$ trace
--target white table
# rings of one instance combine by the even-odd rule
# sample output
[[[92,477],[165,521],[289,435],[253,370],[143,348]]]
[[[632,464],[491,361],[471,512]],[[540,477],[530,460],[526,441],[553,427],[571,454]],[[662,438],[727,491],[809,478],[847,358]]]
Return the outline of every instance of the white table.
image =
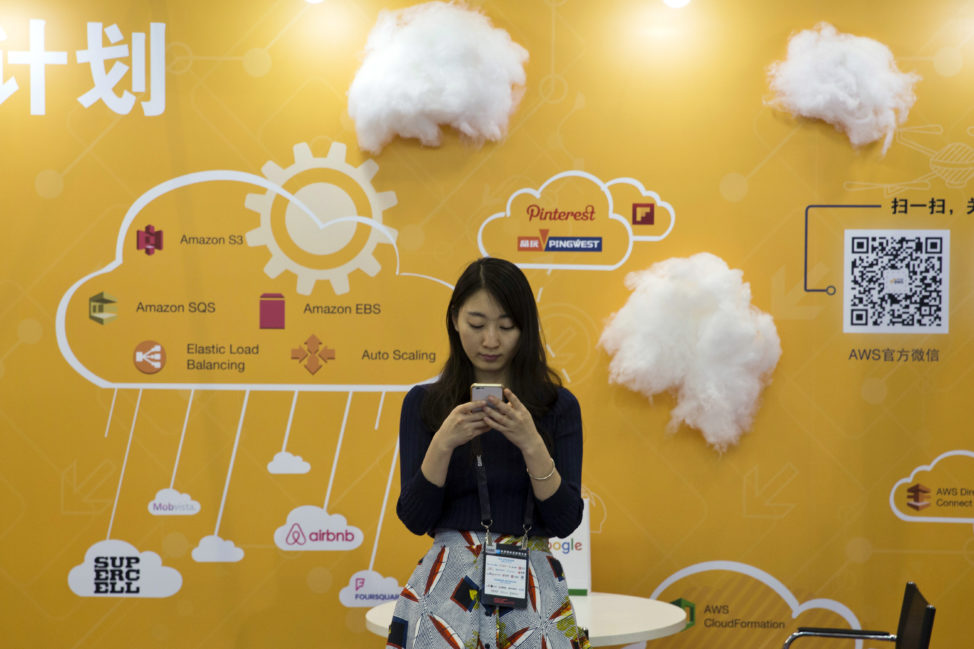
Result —
[[[590,642],[593,647],[630,644],[663,637],[679,632],[685,627],[686,613],[681,607],[653,599],[618,594],[594,592],[587,596],[571,596],[578,625],[588,629]],[[366,626],[370,632],[386,637],[396,601],[390,601],[369,609],[366,614]]]

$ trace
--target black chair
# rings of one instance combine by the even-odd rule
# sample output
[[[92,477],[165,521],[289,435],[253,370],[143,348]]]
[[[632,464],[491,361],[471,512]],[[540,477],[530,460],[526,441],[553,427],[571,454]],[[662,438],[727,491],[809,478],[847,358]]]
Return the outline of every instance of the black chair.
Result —
[[[834,628],[801,627],[784,642],[783,649],[789,649],[793,641],[802,637],[819,637],[861,640],[878,640],[895,642],[895,649],[928,649],[935,613],[935,607],[929,604],[920,592],[914,582],[908,582],[906,586],[896,635],[881,631]]]

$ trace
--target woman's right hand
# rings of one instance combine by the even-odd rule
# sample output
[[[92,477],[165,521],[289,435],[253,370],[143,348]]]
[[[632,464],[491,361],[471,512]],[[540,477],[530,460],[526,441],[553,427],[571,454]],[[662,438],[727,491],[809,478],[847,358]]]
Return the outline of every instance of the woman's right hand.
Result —
[[[474,401],[461,404],[455,407],[446,418],[434,436],[434,443],[440,443],[445,450],[452,452],[455,448],[464,444],[481,435],[491,427],[486,423],[482,409],[488,405],[483,401]]]
[[[485,401],[478,401],[460,404],[451,411],[435,434],[428,448],[421,467],[422,472],[428,481],[440,487],[444,487],[451,457],[455,449],[489,430],[489,426],[485,421],[484,413],[480,409],[486,407]]]

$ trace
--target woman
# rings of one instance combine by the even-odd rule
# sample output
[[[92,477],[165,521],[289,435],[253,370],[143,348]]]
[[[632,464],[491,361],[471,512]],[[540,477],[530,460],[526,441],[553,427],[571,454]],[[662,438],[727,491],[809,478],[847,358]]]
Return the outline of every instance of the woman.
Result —
[[[434,536],[433,546],[417,566],[396,605],[387,645],[403,649],[545,647],[549,649],[589,647],[584,635],[577,629],[561,566],[548,550],[548,536],[568,536],[581,522],[583,505],[580,493],[582,450],[581,418],[578,403],[547,365],[533,293],[525,275],[512,262],[484,257],[470,264],[456,283],[445,317],[451,352],[437,382],[413,387],[404,399],[400,423],[401,490],[396,513],[413,534]],[[520,544],[528,547],[527,593],[522,608],[483,604],[484,557],[492,544]],[[475,382],[503,384],[504,400],[470,401],[470,385]]]

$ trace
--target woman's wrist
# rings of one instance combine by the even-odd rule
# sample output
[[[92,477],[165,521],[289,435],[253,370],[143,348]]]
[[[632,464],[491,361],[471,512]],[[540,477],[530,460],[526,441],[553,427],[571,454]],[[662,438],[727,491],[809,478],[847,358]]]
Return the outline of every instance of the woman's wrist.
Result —
[[[532,473],[532,472],[529,466],[527,472],[529,476],[534,480],[539,481],[543,481],[551,479],[555,473],[556,469],[556,464],[554,460],[555,459],[551,459],[551,463],[550,470],[546,474],[542,475],[536,475]]]
[[[438,431],[434,436],[430,443],[430,448],[436,453],[444,455],[451,455],[455,449],[455,445],[451,445],[450,441],[448,440],[449,436]]]
[[[547,457],[550,457],[548,450],[540,434],[536,434],[531,442],[520,450],[526,462],[529,462],[533,460],[543,460]]]
[[[534,443],[522,450],[522,454],[530,475],[543,476],[549,472],[550,468],[554,461],[543,441],[539,435]]]

